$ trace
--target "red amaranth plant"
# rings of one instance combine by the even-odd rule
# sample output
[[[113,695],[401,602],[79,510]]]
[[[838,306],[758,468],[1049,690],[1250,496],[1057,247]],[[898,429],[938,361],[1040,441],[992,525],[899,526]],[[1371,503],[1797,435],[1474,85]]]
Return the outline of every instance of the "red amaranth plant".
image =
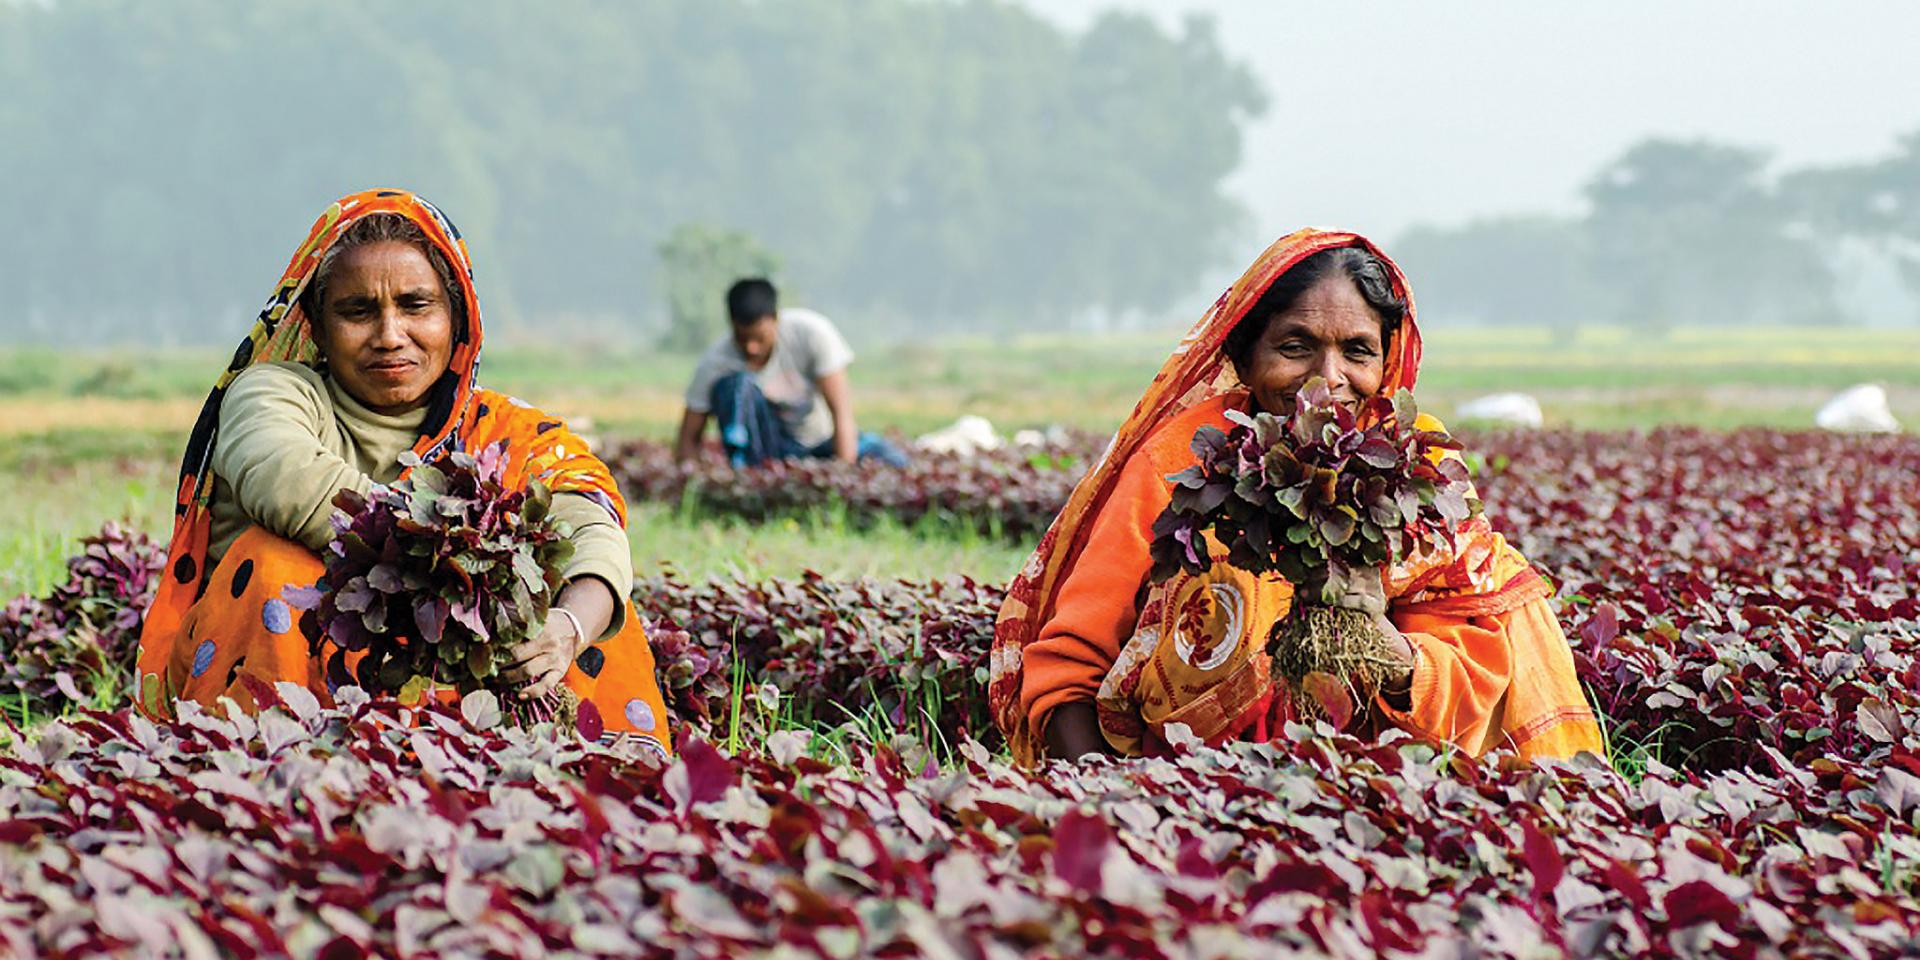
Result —
[[[1410,391],[1370,398],[1355,411],[1336,401],[1324,380],[1315,378],[1299,391],[1288,414],[1228,412],[1233,428],[1200,427],[1191,444],[1199,462],[1167,478],[1174,484],[1170,502],[1154,523],[1152,579],[1162,582],[1183,571],[1197,576],[1213,566],[1208,534],[1227,549],[1227,563],[1255,574],[1277,574],[1294,585],[1294,603],[1274,626],[1269,641],[1273,671],[1303,705],[1332,697],[1347,682],[1362,690],[1362,704],[1399,659],[1367,612],[1336,605],[1362,571],[1380,569],[1431,551],[1450,549],[1456,527],[1479,511],[1463,461],[1438,455],[1460,447],[1449,435],[1417,427],[1418,411]],[[1338,720],[1351,707],[1327,709]]]
[[[1617,749],[1646,749],[1673,764],[1705,770],[1754,765],[1762,744],[1775,746],[1803,764],[1826,758],[1882,760],[1920,754],[1920,500],[1912,493],[1920,468],[1920,438],[1670,428],[1641,433],[1536,432],[1479,438],[1492,466],[1478,481],[1494,525],[1557,582],[1581,677],[1609,722]]]
[[[303,687],[263,688],[260,716],[213,717],[186,703],[177,722],[153,723],[127,709],[48,724],[0,765],[0,952],[22,956],[751,956],[1369,956],[1910,956],[1919,947],[1920,779],[1910,765],[1826,761],[1802,766],[1765,752],[1764,769],[1702,776],[1659,769],[1632,783],[1601,766],[1472,762],[1405,740],[1372,744],[1297,730],[1286,740],[1219,751],[1181,746],[1172,757],[1054,766],[1032,777],[963,744],[964,761],[925,777],[888,751],[860,752],[837,768],[803,756],[790,736],[773,735],[762,750],[730,758],[695,740],[665,769],[593,743],[500,726],[483,692],[456,709],[435,705],[404,715],[396,704],[342,691],[340,710],[321,710]]]
[[[156,591],[165,556],[163,547],[147,536],[108,521],[98,534],[82,539],[82,552],[66,561],[67,578],[44,597],[18,596],[0,612],[0,690],[20,696],[18,707],[29,713],[57,713],[71,704],[90,702],[95,684],[112,689],[130,689],[142,621]]]
[[[465,693],[485,688],[502,695],[517,722],[570,721],[575,698],[564,686],[540,702],[519,701],[501,672],[511,665],[511,650],[539,632],[561,587],[561,568],[573,551],[565,524],[550,516],[551,492],[536,480],[524,491],[505,489],[502,482],[508,455],[504,439],[473,456],[459,450],[433,465],[412,460],[407,478],[389,487],[376,487],[365,497],[345,489],[335,498],[334,539],[325,553],[326,576],[312,588],[288,588],[288,601],[298,608],[315,610],[322,632],[339,647],[326,665],[329,682],[389,693],[440,683]],[[365,652],[350,673],[347,653]]]
[[[868,524],[885,518],[908,526],[929,518],[1020,541],[1040,536],[1105,445],[1107,437],[1077,433],[1061,444],[1040,448],[1011,448],[965,455],[918,452],[911,466],[897,469],[822,460],[780,462],[737,471],[710,457],[690,464],[676,463],[669,446],[646,441],[631,441],[614,447],[605,458],[631,502],[687,503],[707,511],[760,521],[821,508],[842,509],[854,524]]]
[[[649,632],[676,731],[716,740],[738,725],[747,736],[764,737],[781,715],[796,721],[833,725],[877,709],[894,729],[917,732],[927,741],[969,735],[991,742],[996,735],[981,695],[994,620],[1004,591],[962,578],[925,582],[861,580],[836,582],[810,573],[802,577],[746,584],[727,581],[690,585],[669,574],[636,581],[632,600],[652,626]],[[771,709],[753,694],[743,698],[736,721],[733,697],[737,678],[772,692]]]
[[[1537,432],[1475,436],[1485,464],[1476,479],[1492,523],[1557,584],[1556,610],[1568,629],[1580,675],[1606,720],[1616,756],[1630,767],[1643,755],[1693,771],[1772,770],[1771,746],[1802,767],[1825,760],[1903,766],[1920,756],[1920,500],[1912,496],[1912,478],[1920,473],[1920,436],[1842,437],[1811,433],[1669,429],[1642,433]],[[633,600],[651,622],[663,683],[683,729],[727,730],[734,665],[749,688],[776,682],[783,708],[830,719],[836,703],[890,714],[914,691],[938,690],[940,729],[972,731],[987,741],[983,693],[969,682],[985,665],[999,586],[923,583],[866,586],[806,577],[797,581],[695,584],[641,581]],[[46,679],[63,669],[83,687],[91,673],[93,634],[47,609],[47,598],[22,598],[0,621],[14,690],[30,670],[56,710],[68,701]],[[62,596],[138,596],[107,622],[130,623],[145,609],[160,548],[141,537],[118,535],[147,558],[121,574],[100,555]],[[130,670],[137,624],[113,634],[123,668]],[[905,684],[912,663],[935,683]]]

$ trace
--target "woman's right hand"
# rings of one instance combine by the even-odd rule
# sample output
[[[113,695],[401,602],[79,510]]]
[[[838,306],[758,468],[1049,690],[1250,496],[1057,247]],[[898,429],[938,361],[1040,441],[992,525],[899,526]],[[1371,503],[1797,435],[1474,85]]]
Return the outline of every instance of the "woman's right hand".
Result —
[[[1396,685],[1410,680],[1414,656],[1412,644],[1387,617],[1387,605],[1381,569],[1369,567],[1355,572],[1349,579],[1347,589],[1334,605],[1368,614],[1380,632],[1396,650],[1406,667],[1404,675],[1392,679]]]
[[[1343,608],[1355,610],[1374,616],[1385,615],[1387,604],[1381,571],[1377,568],[1367,567],[1353,572],[1348,580],[1346,590],[1334,605]]]

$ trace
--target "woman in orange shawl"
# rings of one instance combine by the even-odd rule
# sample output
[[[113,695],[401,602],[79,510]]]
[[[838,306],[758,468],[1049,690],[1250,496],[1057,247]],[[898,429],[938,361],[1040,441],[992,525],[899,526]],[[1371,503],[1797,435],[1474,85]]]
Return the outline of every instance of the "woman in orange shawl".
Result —
[[[996,626],[989,693],[996,719],[1021,764],[1104,751],[1135,755],[1163,750],[1174,723],[1208,743],[1277,736],[1296,712],[1272,680],[1264,641],[1291,601],[1291,585],[1216,562],[1206,574],[1149,583],[1151,526],[1171,497],[1167,476],[1194,464],[1191,437],[1204,424],[1226,429],[1229,409],[1283,411],[1305,380],[1322,376],[1345,403],[1416,385],[1422,344],[1406,282],[1396,265],[1365,239],[1354,234],[1304,230],[1277,240],[1215,304],[1177,348],[1011,585]],[[1604,752],[1595,719],[1576,678],[1568,644],[1548,602],[1550,587],[1482,517],[1463,525],[1454,551],[1437,561],[1390,568],[1342,603],[1368,611],[1405,656],[1406,670],[1387,683],[1366,715],[1435,743],[1449,743],[1476,756],[1500,747],[1530,758]]]
[[[624,504],[609,470],[561,420],[474,383],[484,335],[466,246],[451,222],[429,202],[404,191],[356,193],[333,204],[317,220],[252,329],[215,385],[190,436],[181,474],[166,576],[143,625],[138,666],[138,706],[153,715],[170,716],[178,699],[213,706],[223,697],[250,711],[254,692],[278,682],[301,683],[327,704],[334,689],[353,682],[361,653],[342,653],[319,629],[312,611],[295,616],[282,594],[287,585],[311,586],[323,573],[335,492],[396,482],[407,474],[400,458],[409,451],[430,462],[454,450],[476,452],[505,440],[509,488],[540,480],[554,492],[551,512],[570,526],[574,552],[547,623],[520,649],[506,678],[526,684],[521,695],[536,698],[563,682],[580,698],[579,730],[591,738],[628,736],[663,757],[672,749],[651,651],[641,621],[627,600],[632,578]],[[423,690],[411,685],[401,699],[417,701]]]

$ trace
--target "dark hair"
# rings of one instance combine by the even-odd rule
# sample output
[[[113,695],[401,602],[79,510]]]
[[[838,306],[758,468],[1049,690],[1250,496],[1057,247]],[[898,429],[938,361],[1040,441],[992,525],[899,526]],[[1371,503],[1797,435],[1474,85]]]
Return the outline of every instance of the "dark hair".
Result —
[[[1382,345],[1384,349],[1399,328],[1407,309],[1406,301],[1395,293],[1388,268],[1377,256],[1360,247],[1341,247],[1318,252],[1305,258],[1275,280],[1225,339],[1223,351],[1238,366],[1244,366],[1250,357],[1254,346],[1266,332],[1272,319],[1291,308],[1304,292],[1329,276],[1342,272],[1353,281],[1358,291],[1380,320]]]
[[[755,322],[763,317],[777,315],[778,304],[777,291],[771,282],[763,278],[748,278],[736,281],[727,291],[726,298],[729,315],[733,324],[744,326]]]
[[[349,226],[322,255],[320,262],[300,299],[300,304],[310,323],[318,323],[320,309],[325,303],[325,291],[338,258],[350,249],[382,242],[397,242],[410,244],[420,249],[429,261],[446,291],[455,328],[456,342],[466,342],[468,319],[464,293],[446,256],[413,221],[398,213],[383,212],[368,215]]]

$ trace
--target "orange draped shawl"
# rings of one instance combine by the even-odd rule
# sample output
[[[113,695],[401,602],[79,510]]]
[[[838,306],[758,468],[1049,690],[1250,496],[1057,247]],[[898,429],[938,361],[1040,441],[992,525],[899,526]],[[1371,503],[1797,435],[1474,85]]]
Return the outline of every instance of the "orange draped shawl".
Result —
[[[1095,690],[1112,691],[1114,662],[1131,658],[1117,673],[1145,670],[1138,642],[1159,617],[1181,615],[1172,593],[1146,591],[1149,527],[1171,495],[1165,476],[1193,463],[1188,441],[1199,424],[1221,424],[1225,409],[1245,403],[1245,390],[1223,350],[1225,339],[1279,276],[1316,252],[1360,246],[1380,259],[1409,310],[1388,346],[1382,391],[1414,388],[1421,359],[1421,338],[1404,274],[1382,252],[1357,234],[1302,229],[1275,242],[1215,303],[1178,346],[1013,581],[998,618],[990,661],[989,700],[998,725],[1021,764],[1040,762],[1045,724],[1055,706],[1096,699]],[[1566,640],[1545,602],[1551,590],[1514,549],[1479,517],[1462,528],[1457,550],[1443,562],[1387,571],[1391,617],[1418,651],[1411,712],[1385,711],[1394,723],[1431,740],[1450,740],[1476,753],[1504,744],[1530,756],[1567,756],[1582,750],[1602,752],[1596,723],[1575,676]],[[1197,734],[1208,741],[1273,735],[1288,711],[1274,700],[1263,651],[1228,662],[1224,649],[1199,665],[1223,669],[1167,682],[1159,693],[1184,723],[1203,716]],[[1115,747],[1137,753],[1153,717],[1118,715],[1102,695],[1101,730]],[[1259,615],[1277,616],[1291,600],[1290,585],[1269,579],[1257,586]],[[1036,641],[1077,630],[1085,634],[1070,652],[1034,658]],[[1180,655],[1194,659],[1190,641]]]
[[[483,338],[480,310],[467,249],[454,224],[425,199],[399,190],[371,190],[341,198],[320,216],[286,268],[272,296],[209,395],[188,441],[176,495],[176,518],[162,584],[144,622],[140,642],[138,704],[151,714],[169,715],[176,691],[166,679],[184,621],[209,582],[208,556],[213,485],[210,464],[215,447],[222,399],[235,377],[254,364],[286,360],[315,364],[319,352],[299,299],[328,248],[357,220],[376,213],[399,214],[418,226],[451,265],[464,294],[466,314],[457,330],[448,373],[433,391],[426,426],[412,450],[429,462],[456,448],[474,452],[504,438],[509,444],[505,484],[517,489],[538,478],[556,492],[575,492],[600,503],[625,526],[627,509],[609,469],[562,422],[503,394],[477,388],[475,380]],[[644,637],[635,622],[629,628],[644,648]],[[653,678],[646,675],[633,685],[652,688]]]

